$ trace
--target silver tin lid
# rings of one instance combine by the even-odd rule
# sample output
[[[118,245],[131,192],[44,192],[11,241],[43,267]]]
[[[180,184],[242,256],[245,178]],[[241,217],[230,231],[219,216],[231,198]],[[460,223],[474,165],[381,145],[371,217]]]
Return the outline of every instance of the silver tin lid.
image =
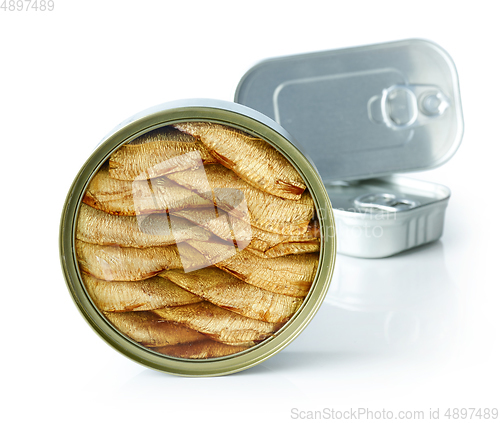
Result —
[[[431,42],[422,40],[406,40],[395,42],[264,60],[250,69],[240,82],[235,95],[235,101],[262,112],[275,120],[296,138],[313,161],[324,180],[356,180],[432,168],[443,164],[455,153],[463,136],[463,121],[457,73],[452,59],[442,48]]]

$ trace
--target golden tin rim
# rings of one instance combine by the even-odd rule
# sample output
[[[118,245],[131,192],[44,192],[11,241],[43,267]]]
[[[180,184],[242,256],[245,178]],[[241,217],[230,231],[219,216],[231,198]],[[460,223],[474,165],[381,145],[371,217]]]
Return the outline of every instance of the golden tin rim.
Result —
[[[271,119],[245,106],[216,100],[187,100],[179,102],[166,103],[147,110],[126,121],[103,140],[80,170],[71,187],[63,208],[60,229],[60,259],[67,286],[78,309],[93,329],[111,346],[129,358],[151,368],[172,374],[187,376],[217,376],[233,373],[255,366],[283,349],[302,332],[318,310],[328,290],[333,272],[336,254],[335,224],[331,204],[325,188],[315,168],[297,147],[289,134]],[[111,153],[122,145],[153,129],[183,121],[196,121],[217,122],[235,127],[266,140],[285,156],[296,168],[304,179],[314,200],[321,231],[321,245],[318,269],[315,280],[303,304],[290,320],[272,337],[245,351],[225,357],[208,359],[184,359],[165,356],[144,347],[117,331],[93,304],[84,288],[74,250],[76,218],[84,191],[94,175]]]

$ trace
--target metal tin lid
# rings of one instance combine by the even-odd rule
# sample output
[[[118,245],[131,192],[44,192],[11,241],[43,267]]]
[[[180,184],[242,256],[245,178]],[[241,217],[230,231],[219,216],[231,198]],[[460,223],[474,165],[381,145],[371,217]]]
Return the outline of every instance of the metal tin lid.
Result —
[[[314,168],[288,138],[288,134],[269,118],[238,104],[203,100],[160,105],[138,115],[120,126],[97,148],[79,173],[68,195],[61,221],[61,261],[70,292],[84,317],[108,343],[139,363],[167,372],[193,376],[226,374],[250,367],[278,352],[299,334],[317,311],[327,291],[335,258],[335,241],[333,215],[326,190]]]
[[[432,168],[441,165],[452,156],[460,144],[463,134],[463,122],[457,74],[453,61],[442,48],[431,42],[422,40],[406,40],[395,42],[272,59],[256,64],[241,80],[235,95],[235,101],[253,108],[271,117],[291,133],[302,145],[317,167],[324,180],[355,180]]]

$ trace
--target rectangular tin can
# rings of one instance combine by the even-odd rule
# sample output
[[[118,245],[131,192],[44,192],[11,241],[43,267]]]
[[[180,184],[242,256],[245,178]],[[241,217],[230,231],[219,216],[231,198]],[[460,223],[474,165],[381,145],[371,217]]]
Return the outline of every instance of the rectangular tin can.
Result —
[[[338,253],[367,258],[386,257],[439,239],[443,231],[445,211],[451,191],[445,186],[394,175],[399,173],[420,171],[437,167],[449,160],[458,148],[463,136],[463,122],[457,72],[451,57],[440,47],[429,41],[414,39],[387,43],[271,59],[258,63],[241,80],[235,94],[235,101],[256,109],[276,120],[295,137],[315,164],[328,190],[338,225]]]

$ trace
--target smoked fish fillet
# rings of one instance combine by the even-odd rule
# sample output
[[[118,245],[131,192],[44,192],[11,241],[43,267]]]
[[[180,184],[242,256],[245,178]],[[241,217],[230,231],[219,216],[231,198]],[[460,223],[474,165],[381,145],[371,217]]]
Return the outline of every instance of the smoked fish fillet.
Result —
[[[195,249],[184,243],[175,246],[138,248],[111,246],[101,246],[77,240],[75,242],[77,258],[83,272],[102,280],[110,281],[137,281],[151,277],[163,270],[172,269],[196,269],[210,266],[209,262]]]
[[[230,345],[243,346],[251,346],[260,341],[272,335],[280,326],[275,324],[260,321],[248,318],[224,309],[205,301],[198,303],[189,305],[159,309],[152,311],[166,321],[177,322],[202,333],[217,341]]]
[[[244,351],[248,347],[244,347],[225,344],[208,339],[206,340],[162,347],[153,348],[154,351],[166,355],[180,358],[195,359],[202,359],[222,357]]]
[[[190,135],[177,130],[169,126],[151,131],[141,136],[132,142],[124,145],[111,154],[109,161],[109,173],[111,178],[130,181],[150,179],[170,173],[192,168],[198,165],[197,155],[187,154],[193,152],[199,152],[199,156],[204,164],[217,163],[215,159],[208,151],[205,145]]]
[[[162,213],[134,216],[122,216],[112,215],[89,206],[82,204],[78,216],[76,236],[78,240],[101,245],[115,245],[138,248],[156,246],[165,246],[182,242],[189,239],[208,240],[211,235],[208,231],[188,220]]]
[[[219,163],[232,170],[244,180],[254,187],[280,197],[295,200],[299,199],[306,188],[305,184],[301,176],[293,166],[285,157],[266,141],[251,136],[240,130],[216,123],[202,122],[184,122],[174,125],[175,128],[186,133],[199,138]]]
[[[170,174],[166,176],[176,183],[195,192],[207,200],[215,199],[216,206],[262,230],[283,234],[302,234],[306,232],[314,213],[314,202],[309,192],[304,192],[299,200],[286,200],[267,193],[255,188],[244,181],[233,172],[221,165],[209,165],[201,168]],[[207,180],[213,192],[206,191],[205,184],[200,184],[200,180]]]
[[[183,289],[178,285],[164,278],[154,277],[136,282],[110,281],[103,281],[83,273],[82,278],[87,291],[94,303],[101,311],[112,312],[144,311],[171,306],[185,305],[202,301],[202,299],[196,295]]]
[[[211,266],[215,263],[231,257],[238,252],[233,243],[221,241],[209,243],[211,250],[210,254],[203,255],[198,249],[185,242],[174,245],[159,247],[149,247],[139,248],[114,246],[104,246],[88,243],[77,239],[75,243],[77,258],[82,271],[102,280],[113,281],[137,281],[151,277],[163,270],[180,269],[191,271]]]
[[[235,242],[239,249],[244,249],[249,246],[252,240],[252,234],[255,229],[251,227],[249,223],[235,217],[225,212],[221,209],[217,209],[216,215],[214,208],[200,208],[198,209],[186,209],[172,212],[172,216],[178,216],[204,228],[221,239],[226,241]]]
[[[228,241],[232,240],[236,241],[238,248],[242,250],[248,248],[253,252],[262,257],[276,257],[289,254],[298,254],[319,251],[319,229],[310,225],[304,234],[290,235],[286,235],[268,232],[250,225],[244,221],[233,217],[227,213],[219,209],[217,219],[213,219],[213,209],[200,209],[186,209],[174,212],[173,215],[182,217],[203,227],[218,237]],[[229,226],[226,222],[230,222]]]
[[[273,293],[243,282],[230,274],[216,268],[206,268],[187,273],[175,270],[161,272],[158,276],[169,280],[188,291],[220,307],[234,312],[249,318],[272,323],[281,323],[286,321],[295,313],[302,303],[302,299],[279,294]]]
[[[176,323],[163,321],[154,313],[147,311],[141,311],[139,312],[109,313],[105,312],[104,315],[118,330],[130,338],[138,342],[147,347],[159,347],[173,345],[190,342],[197,342],[209,339],[198,332]]]
[[[206,242],[196,241],[192,240],[185,242],[190,246],[197,251],[209,262],[216,265],[220,262],[236,255],[240,253],[236,251],[233,243],[223,240],[218,239],[214,237],[210,241]]]
[[[109,176],[109,168],[104,164],[91,181],[84,195],[82,202],[92,207],[111,214],[126,216],[176,210],[191,207],[204,207],[213,206],[213,199],[206,200],[195,193],[170,181],[169,179],[162,177],[144,181],[140,180],[133,182],[114,179]]]
[[[311,221],[306,230],[306,232],[299,234],[290,234],[286,235],[265,231],[259,228],[251,227],[252,235],[252,239],[248,247],[252,249],[264,253],[275,247],[279,248],[282,244],[284,248],[286,244],[297,243],[319,243],[321,235],[320,229],[315,221]]]
[[[293,254],[303,254],[308,253],[319,252],[320,244],[318,240],[314,241],[298,242],[290,242],[279,244],[263,252],[259,250],[251,248],[247,250],[258,256],[266,259],[280,257]]]
[[[248,250],[245,250],[228,259],[215,264],[217,267],[227,272],[248,283],[269,291],[295,297],[302,297],[306,296],[314,280],[318,264],[319,257],[317,253],[289,255],[273,258],[262,259]]]

